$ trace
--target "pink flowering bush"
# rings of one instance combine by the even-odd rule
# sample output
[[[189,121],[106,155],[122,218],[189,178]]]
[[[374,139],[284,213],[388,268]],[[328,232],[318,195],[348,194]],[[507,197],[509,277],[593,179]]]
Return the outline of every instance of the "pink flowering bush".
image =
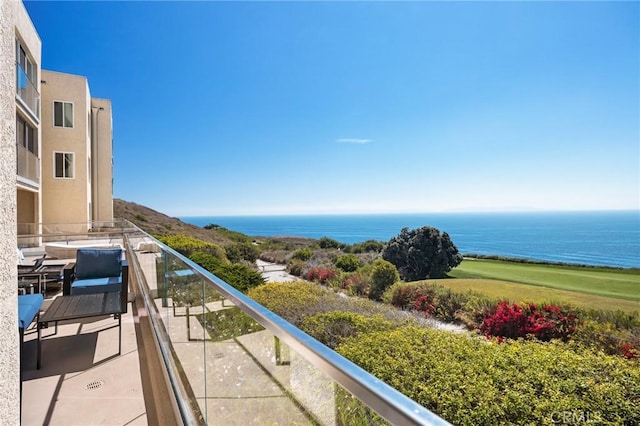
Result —
[[[508,303],[503,301],[497,304],[493,310],[488,313],[479,330],[487,336],[491,336],[507,338],[518,338],[532,335],[539,340],[546,341],[556,338],[566,341],[569,335],[574,333],[579,322],[575,314],[570,311],[565,311],[557,305],[548,305],[540,306],[530,303],[521,305]]]

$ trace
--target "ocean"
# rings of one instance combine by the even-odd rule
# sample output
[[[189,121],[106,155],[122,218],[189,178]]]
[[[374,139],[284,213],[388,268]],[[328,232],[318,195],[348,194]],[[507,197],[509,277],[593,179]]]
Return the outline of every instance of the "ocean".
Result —
[[[586,212],[484,213],[454,213],[335,215],[257,216],[220,216],[180,217],[185,222],[200,226],[215,224],[252,236],[300,236],[318,239],[324,236],[349,244],[370,240],[387,241],[398,234],[403,227],[414,228],[431,226],[448,233],[461,253],[505,256],[545,261],[620,267],[640,267],[640,211]]]

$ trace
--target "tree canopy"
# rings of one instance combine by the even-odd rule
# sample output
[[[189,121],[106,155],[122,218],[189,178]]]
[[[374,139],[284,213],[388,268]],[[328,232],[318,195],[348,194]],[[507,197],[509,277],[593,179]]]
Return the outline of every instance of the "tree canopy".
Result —
[[[462,261],[462,256],[446,232],[441,233],[437,228],[427,226],[411,230],[403,228],[398,236],[392,238],[385,247],[382,253],[382,257],[396,266],[402,278],[406,281],[412,281],[430,278],[442,278],[448,272]]]

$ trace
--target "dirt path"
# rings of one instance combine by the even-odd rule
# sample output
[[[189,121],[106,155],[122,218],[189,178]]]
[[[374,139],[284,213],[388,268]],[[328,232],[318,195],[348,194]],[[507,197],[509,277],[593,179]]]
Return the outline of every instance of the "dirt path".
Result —
[[[257,259],[256,263],[263,278],[268,282],[284,282],[295,281],[300,279],[286,272],[286,266],[278,264],[267,262]]]

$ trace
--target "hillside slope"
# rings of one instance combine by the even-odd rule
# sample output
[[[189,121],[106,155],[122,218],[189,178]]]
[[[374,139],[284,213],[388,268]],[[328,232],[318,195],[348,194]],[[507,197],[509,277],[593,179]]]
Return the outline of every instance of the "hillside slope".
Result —
[[[126,201],[119,199],[114,199],[114,218],[119,219],[126,219],[133,223],[146,232],[153,235],[165,235],[182,234],[191,236],[206,241],[216,243],[223,246],[234,242],[227,237],[213,230],[204,229],[184,222],[177,218],[171,217],[147,207],[131,202]]]

